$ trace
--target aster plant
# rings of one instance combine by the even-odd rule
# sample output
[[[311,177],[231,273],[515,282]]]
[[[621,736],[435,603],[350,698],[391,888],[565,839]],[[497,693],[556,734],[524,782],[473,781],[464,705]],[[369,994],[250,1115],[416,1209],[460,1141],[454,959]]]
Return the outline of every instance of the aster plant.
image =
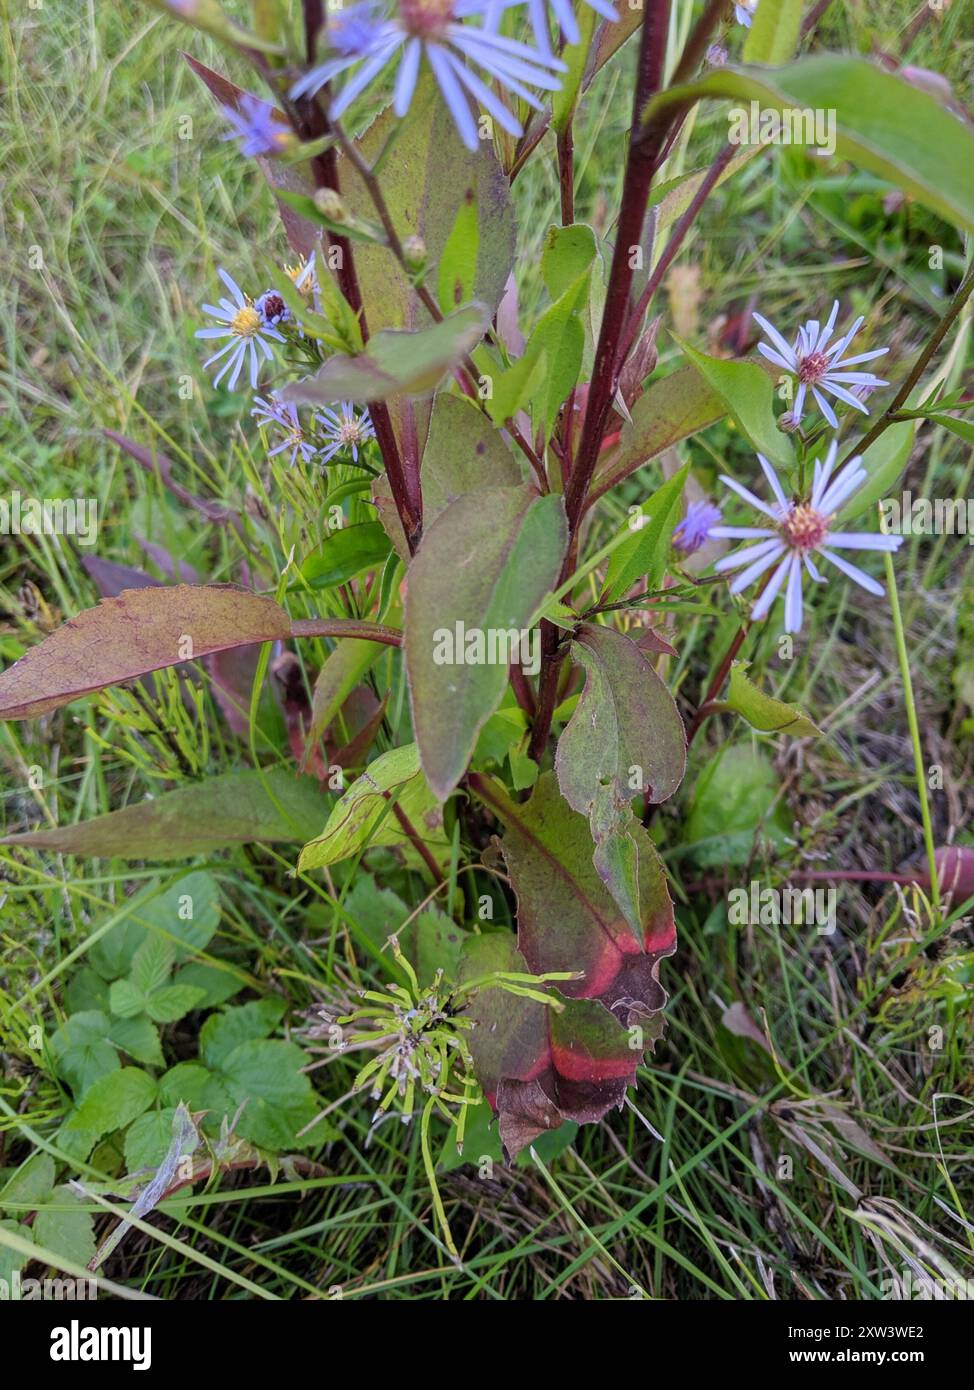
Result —
[[[885,333],[878,286],[823,262],[810,280],[819,316],[803,323],[787,303],[753,314],[763,340],[744,351],[752,305],[740,305],[742,332],[696,344],[668,317],[663,285],[716,200],[775,151],[723,149],[703,168],[689,111],[704,100],[749,100],[772,79],[781,100],[802,106],[807,81],[836,112],[843,154],[971,232],[974,133],[931,95],[864,58],[827,53],[791,4],[770,24],[754,6],[699,1],[678,28],[667,0],[631,7],[563,0],[372,0],[349,7],[255,5],[252,31],[228,20],[214,0],[154,1],[252,67],[256,94],[190,56],[191,67],[215,102],[214,141],[268,183],[281,223],[275,234],[249,238],[246,262],[217,272],[228,294],[193,318],[197,336],[220,345],[202,364],[206,403],[231,421],[225,477],[247,466],[247,492],[223,500],[192,498],[198,516],[236,529],[261,556],[241,582],[141,587],[79,614],[0,675],[0,714],[29,719],[118,682],[193,660],[227,681],[225,653],[268,644],[234,706],[250,712],[238,794],[221,787],[222,807],[263,807],[253,839],[279,840],[303,892],[334,908],[331,946],[354,980],[374,970],[381,984],[335,1014],[336,1058],[314,1081],[376,1094],[376,1124],[393,1112],[420,1123],[423,1165],[435,1194],[444,1144],[477,1145],[506,1160],[567,1122],[598,1122],[626,1103],[660,1041],[678,936],[669,876],[694,849],[686,817],[706,753],[745,736],[814,737],[816,727],[771,691],[839,609],[828,571],[854,581],[865,617],[843,609],[842,641],[892,622],[902,655],[894,562],[902,537],[881,533],[875,503],[909,465],[917,422],[954,409],[938,369],[973,283],[946,284],[945,310],[898,357],[875,343]],[[630,114],[611,206],[591,226],[574,213],[587,174],[575,161],[575,120],[584,103],[605,103],[613,64]],[[380,877],[384,939],[367,945],[347,895],[368,871]],[[159,464],[153,443],[111,437],[186,498],[177,460]],[[709,67],[706,56],[732,32],[735,14],[747,28],[743,63]],[[273,654],[280,745],[264,730],[266,651]],[[440,1196],[434,1202],[445,1252],[458,1256]],[[200,815],[202,854],[213,849],[213,812]],[[326,1126],[306,1125],[294,1145],[323,1143]],[[777,847],[783,877],[798,851],[786,836]],[[890,382],[861,368],[887,353]],[[339,1092],[320,1096],[322,1116],[343,1106]],[[538,200],[550,185],[553,200],[538,228]],[[892,114],[885,125],[868,122],[877,103]],[[142,815],[164,814],[166,791]]]

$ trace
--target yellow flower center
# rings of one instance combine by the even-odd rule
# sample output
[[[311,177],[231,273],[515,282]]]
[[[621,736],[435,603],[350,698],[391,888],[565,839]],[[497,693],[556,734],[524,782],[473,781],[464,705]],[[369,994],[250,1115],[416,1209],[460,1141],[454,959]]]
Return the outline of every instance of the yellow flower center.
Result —
[[[252,305],[248,305],[238,310],[230,324],[231,331],[239,337],[251,337],[257,334],[261,325],[260,315]]]
[[[307,262],[303,262],[298,266],[284,266],[285,271],[303,297],[310,299],[314,291],[314,275],[309,275],[302,285],[297,285],[297,281],[304,272],[307,266]]]

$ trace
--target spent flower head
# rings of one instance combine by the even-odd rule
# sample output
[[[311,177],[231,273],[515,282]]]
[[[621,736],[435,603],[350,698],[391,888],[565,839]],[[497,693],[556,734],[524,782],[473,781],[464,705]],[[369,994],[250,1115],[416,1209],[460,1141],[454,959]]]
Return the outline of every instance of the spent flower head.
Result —
[[[326,33],[332,56],[306,74],[290,90],[294,99],[315,91],[354,67],[358,68],[330,103],[329,114],[336,121],[396,56],[400,57],[393,93],[393,110],[399,118],[407,114],[425,57],[464,144],[473,152],[479,148],[478,130],[470,99],[480,104],[503,129],[519,137],[523,127],[497,93],[467,65],[471,62],[497,83],[539,110],[541,104],[528,87],[557,91],[560,84],[553,72],[566,70],[562,61],[484,27],[462,23],[465,18],[482,15],[491,8],[491,0],[400,0],[390,18],[380,18],[374,6],[366,1],[338,14]]]
[[[774,498],[768,504],[734,479],[723,475],[720,480],[769,520],[761,527],[713,526],[708,533],[714,538],[741,539],[750,543],[717,561],[714,568],[718,572],[741,570],[730,586],[730,593],[738,593],[772,570],[752,607],[751,620],[758,621],[766,616],[783,585],[785,590],[785,632],[794,633],[801,629],[803,613],[802,585],[804,572],[816,583],[825,583],[812,558],[813,553],[824,558],[868,592],[881,597],[885,592],[882,585],[835,551],[847,550],[896,552],[902,542],[902,536],[889,536],[868,532],[843,532],[832,529],[838,512],[868,477],[860,456],[853,457],[835,474],[838,441],[833,440],[824,461],[815,460],[811,496],[788,498],[772,465],[759,453],[758,458]]]
[[[756,312],[752,315],[771,340],[773,347],[760,342],[757,349],[764,357],[796,380],[797,388],[789,415],[795,426],[800,424],[808,391],[833,429],[839,426],[833,408],[821,392],[828,391],[835,397],[865,414],[869,413],[856,388],[867,387],[871,390],[889,384],[871,373],[848,370],[884,355],[889,348],[880,348],[842,360],[843,355],[864,322],[864,316],[857,317],[850,329],[833,344],[831,340],[838,316],[839,302],[835,301],[828,320],[823,326],[816,320],[810,320],[800,329],[792,346],[766,318]]]
[[[218,274],[233,298],[221,297],[218,307],[206,304],[202,306],[205,312],[222,322],[222,327],[211,326],[198,329],[195,336],[204,339],[225,338],[229,340],[204,363],[205,367],[225,358],[213,381],[214,388],[218,386],[225,375],[229,371],[228,389],[232,391],[236,386],[245,362],[249,358],[249,377],[251,388],[256,388],[262,358],[272,361],[273,355],[270,341],[284,342],[284,338],[275,326],[266,322],[257,306],[246,296],[224,268],[218,266]]]

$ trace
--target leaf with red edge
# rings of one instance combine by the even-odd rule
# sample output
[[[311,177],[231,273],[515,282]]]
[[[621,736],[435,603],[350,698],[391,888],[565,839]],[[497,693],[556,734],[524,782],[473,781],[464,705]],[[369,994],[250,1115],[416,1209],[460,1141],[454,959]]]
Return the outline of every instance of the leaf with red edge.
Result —
[[[632,833],[639,852],[639,903],[643,942],[638,943],[592,864],[592,839],[586,818],[574,811],[559,793],[554,773],[542,774],[528,803],[513,803],[497,782],[475,774],[469,779],[475,792],[504,824],[505,832],[501,845],[518,901],[518,945],[532,972],[579,971],[582,978],[561,984],[561,992],[571,997],[599,999],[623,1018],[656,1014],[667,998],[658,978],[659,960],[676,949],[675,920],[663,868],[649,834],[636,822]]]
[[[558,1127],[566,1118],[582,1123],[598,1120],[611,1108],[622,1104],[627,1087],[633,1083],[641,1052],[628,1028],[597,1000],[565,999],[553,994],[553,1003],[547,1006],[493,984],[476,990],[466,1014],[476,1024],[468,1036],[476,1073],[491,1104],[498,1113],[501,1138],[507,1153],[512,1157],[539,1134]],[[469,983],[500,971],[524,973],[528,967],[511,933],[503,932],[471,938],[466,944],[459,972],[461,982]]]

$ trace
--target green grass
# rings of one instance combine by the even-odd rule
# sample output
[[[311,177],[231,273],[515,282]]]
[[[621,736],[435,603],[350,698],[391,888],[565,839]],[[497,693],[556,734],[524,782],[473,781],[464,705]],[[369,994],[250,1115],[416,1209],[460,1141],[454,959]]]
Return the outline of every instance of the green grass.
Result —
[[[683,792],[658,814],[658,836],[679,904],[680,952],[663,966],[669,1028],[627,1109],[579,1132],[562,1152],[481,1173],[470,1164],[443,1175],[439,1186],[464,1265],[450,1265],[437,1232],[416,1126],[382,1124],[369,1138],[372,1102],[349,1098],[355,1061],[329,1051],[317,1011],[382,976],[343,923],[344,880],[290,878],[291,852],[227,851],[210,864],[222,887],[221,954],[252,983],[237,1002],[271,991],[286,999],[290,1031],[313,1053],[313,1081],[334,1130],[311,1171],[241,1171],[178,1193],[130,1233],[103,1272],[117,1283],[169,1299],[369,1297],[421,1299],[876,1298],[907,1263],[974,1278],[970,1153],[974,1068],[974,940],[957,904],[941,921],[918,891],[859,883],[840,889],[838,932],[726,924],[724,887],[762,875],[764,851],[749,866],[693,868],[678,836],[702,766],[724,741],[752,742],[725,718],[704,725]],[[144,8],[91,5],[23,9],[3,35],[5,191],[0,207],[0,492],[97,497],[102,524],[97,554],[162,576],[137,539],[149,538],[207,579],[276,588],[292,546],[301,554],[321,535],[325,481],[267,467],[246,428],[248,400],[210,392],[192,336],[220,263],[243,275],[286,256],[269,198],[255,170],[218,140],[221,124],[176,47],[222,67],[215,47]],[[782,152],[756,160],[709,205],[678,263],[699,277],[699,308],[666,300],[666,314],[690,313],[689,337],[705,346],[755,302],[777,322],[817,315],[836,294],[867,316],[871,342],[892,342],[896,375],[932,328],[963,263],[958,235],[913,205],[885,213],[877,181],[837,165],[812,182],[804,158]],[[793,661],[780,660],[775,633],[755,634],[746,654],[780,694],[807,709],[828,735],[812,743],[766,742],[791,843],[776,859],[770,882],[803,865],[882,872],[922,858],[923,829],[890,611],[837,581],[821,591]],[[64,986],[97,930],[153,872],[122,864],[0,849],[0,1177],[53,1138],[70,1102],[30,1030],[53,1031],[65,1014]],[[79,702],[53,718],[0,729],[6,828],[88,819],[200,774],[172,740],[135,733],[135,697],[117,692]],[[971,713],[960,697],[974,590],[966,541],[913,537],[897,556],[897,578],[925,763],[943,768],[943,790],[931,790],[934,840],[963,839],[970,812]],[[0,651],[4,664],[98,596],[71,543],[23,536],[0,551]],[[974,49],[960,2],[903,46],[914,14],[905,3],[837,4],[825,30],[836,47],[880,47],[968,87]],[[576,131],[579,218],[610,234],[629,99],[624,75],[605,74]],[[187,487],[245,511],[245,535],[201,523],[103,437],[105,426],[162,446]],[[719,613],[681,616],[669,682],[691,709],[735,631],[738,618],[720,598]],[[519,184],[521,303],[537,303],[539,247],[558,195],[549,146]],[[966,496],[973,466],[951,435],[923,433],[906,484],[938,496]],[[726,426],[686,450],[702,481],[750,453]],[[210,773],[248,760],[203,686]],[[721,137],[721,117],[703,113],[670,172],[704,163]],[[607,503],[589,544],[600,544],[652,475]],[[398,676],[379,748],[401,741],[409,716]],[[167,1041],[173,1060],[196,1053],[186,1020]],[[394,885],[412,906],[428,891],[415,872]],[[929,270],[929,245],[944,245],[945,271]],[[302,657],[314,668],[324,649],[307,643]]]

